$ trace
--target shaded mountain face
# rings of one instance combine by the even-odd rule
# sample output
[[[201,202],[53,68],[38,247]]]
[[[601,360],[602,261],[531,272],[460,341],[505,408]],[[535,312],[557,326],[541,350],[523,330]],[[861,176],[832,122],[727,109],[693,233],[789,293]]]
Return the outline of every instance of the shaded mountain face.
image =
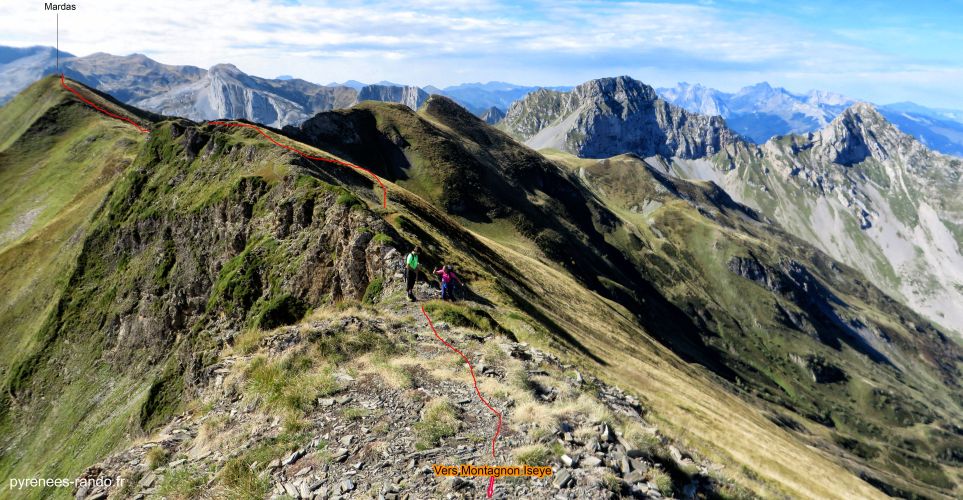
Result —
[[[698,158],[739,145],[737,135],[727,128],[721,118],[692,114],[659,98],[653,88],[625,76],[588,81],[569,92],[538,90],[510,106],[500,127],[534,149],[553,148],[571,152],[579,156],[597,158],[628,152],[642,156],[660,155]]]
[[[490,125],[493,125],[497,123],[505,117],[505,112],[501,109],[497,107],[492,106],[479,116],[481,120]]]
[[[499,125],[534,148],[556,148],[585,157],[609,156],[627,152],[644,157],[662,157],[670,173],[685,178],[715,181],[740,202],[749,205],[837,259],[862,271],[872,282],[936,322],[958,332],[963,332],[963,309],[956,306],[963,298],[963,274],[960,190],[960,160],[930,152],[916,140],[897,129],[869,104],[857,102],[822,129],[809,135],[777,137],[760,146],[741,140],[721,122],[682,111],[649,94],[639,82],[618,84],[607,80],[588,82],[587,88],[601,89],[599,97],[578,101],[570,94],[537,92],[518,102]],[[600,115],[617,124],[600,128],[593,125]],[[639,125],[639,110],[648,110],[649,125]],[[838,102],[838,97],[813,95],[816,100]],[[765,91],[779,100],[780,91]],[[667,108],[665,114],[652,111]]]

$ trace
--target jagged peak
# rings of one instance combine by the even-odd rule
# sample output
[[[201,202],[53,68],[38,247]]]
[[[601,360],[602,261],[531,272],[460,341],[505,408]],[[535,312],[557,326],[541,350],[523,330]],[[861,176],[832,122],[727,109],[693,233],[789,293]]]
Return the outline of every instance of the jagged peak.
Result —
[[[627,75],[623,75],[615,77],[608,77],[590,80],[579,85],[572,91],[579,95],[588,95],[602,93],[608,94],[620,90],[642,95],[649,100],[654,100],[658,98],[654,88]]]
[[[862,101],[857,101],[850,106],[833,121],[852,119],[855,117],[885,120],[885,119],[874,105],[868,102]]]
[[[814,136],[821,145],[822,152],[835,163],[849,166],[871,157],[882,162],[898,152],[900,143],[907,137],[880,114],[873,104],[860,101],[851,105],[824,128]]]

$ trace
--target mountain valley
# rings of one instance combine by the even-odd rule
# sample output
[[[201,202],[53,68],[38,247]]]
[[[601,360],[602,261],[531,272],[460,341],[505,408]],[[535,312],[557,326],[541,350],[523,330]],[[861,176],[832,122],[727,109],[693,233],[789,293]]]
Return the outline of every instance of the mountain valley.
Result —
[[[314,162],[268,142],[252,130],[154,114],[69,80],[88,101],[151,129],[148,135],[90,108],[49,77],[33,84],[0,109],[0,285],[0,320],[7,328],[0,358],[0,477],[126,476],[129,489],[84,490],[83,494],[189,496],[204,488],[232,496],[354,496],[417,497],[437,487],[466,498],[485,488],[481,481],[442,481],[426,473],[433,460],[485,461],[493,420],[471,393],[466,364],[436,340],[419,306],[471,357],[494,406],[503,409],[507,428],[497,463],[540,463],[556,467],[552,481],[498,480],[497,496],[565,497],[656,496],[853,498],[883,496],[953,497],[961,495],[961,349],[953,301],[960,244],[960,160],[928,151],[863,103],[849,108],[817,134],[779,137],[757,147],[728,128],[724,119],[693,114],[661,100],[652,88],[625,77],[590,81],[570,91],[539,89],[514,103],[495,129],[448,97],[385,88],[392,102],[354,101],[319,91],[309,118],[265,123],[267,134],[296,149],[370,168],[389,188],[386,208],[377,182],[357,171]],[[436,301],[436,288],[421,282],[416,304],[405,301],[400,257],[418,245],[430,266],[454,262],[467,285],[460,303]],[[171,82],[168,96],[219,78],[219,68]],[[285,110],[283,101],[228,100],[235,108]],[[233,75],[246,86],[279,84]],[[31,490],[35,499],[66,492]],[[830,221],[843,229],[826,235]]]

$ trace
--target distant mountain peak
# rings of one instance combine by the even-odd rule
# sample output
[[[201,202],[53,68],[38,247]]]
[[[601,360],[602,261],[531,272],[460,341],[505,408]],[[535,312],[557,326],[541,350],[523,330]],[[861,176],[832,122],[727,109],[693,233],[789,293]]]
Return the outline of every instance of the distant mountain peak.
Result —
[[[650,86],[629,76],[622,75],[617,77],[609,77],[591,80],[577,86],[574,89],[575,94],[582,96],[605,96],[620,101],[627,101],[631,99],[640,97],[648,101],[653,101],[659,98],[653,87]]]
[[[766,81],[762,81],[755,84],[744,87],[743,90],[784,90],[780,87],[776,88],[772,87],[770,83]]]
[[[505,112],[501,109],[496,106],[492,106],[479,116],[480,118],[488,124],[493,125],[501,120],[505,117]]]
[[[899,145],[906,137],[880,114],[873,104],[865,102],[856,102],[846,109],[827,126],[816,134],[821,152],[834,163],[848,166],[861,162],[871,157],[880,161],[887,160],[899,150]]]
[[[854,100],[842,94],[830,91],[814,90],[809,91],[807,94],[807,102],[818,105],[837,106],[843,106],[853,104]]]
[[[739,142],[736,134],[727,128],[722,119],[690,113],[661,99],[651,86],[627,76],[620,76],[591,80],[579,85],[569,92],[537,90],[512,105],[499,125],[534,149],[556,148],[585,157],[598,158],[629,152],[645,157],[659,155],[666,157],[699,158],[718,152]]]
[[[838,119],[857,115],[861,117],[883,120],[885,120],[874,105],[868,102],[862,101],[858,101],[854,103],[842,113]]]
[[[364,86],[358,93],[358,101],[371,100],[402,103],[413,109],[418,109],[428,98],[430,95],[418,87],[412,86],[386,85],[377,84]]]

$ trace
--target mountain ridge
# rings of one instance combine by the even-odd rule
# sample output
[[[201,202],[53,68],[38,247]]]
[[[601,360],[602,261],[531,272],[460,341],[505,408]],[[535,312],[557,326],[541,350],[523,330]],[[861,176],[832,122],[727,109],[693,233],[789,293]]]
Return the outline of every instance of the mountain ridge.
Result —
[[[629,153],[645,158],[656,156],[666,159],[665,169],[679,177],[714,181],[739,201],[750,206],[789,229],[802,234],[832,256],[860,269],[881,288],[903,299],[934,320],[963,336],[963,312],[951,305],[963,294],[963,233],[959,229],[961,207],[953,198],[961,190],[959,159],[930,152],[918,140],[897,130],[873,105],[861,102],[849,106],[821,130],[803,135],[778,136],[758,146],[736,135],[720,117],[711,118],[690,114],[654,96],[649,87],[626,78],[590,81],[570,93],[536,92],[516,103],[499,126],[535,149],[554,148],[592,159]],[[900,186],[900,191],[890,191],[890,186]],[[828,234],[822,227],[834,227]]]
[[[249,391],[278,368],[306,391],[321,390],[325,368],[348,371],[359,344],[410,331],[409,319],[385,315],[378,306],[406,304],[396,264],[409,248],[420,245],[426,264],[455,261],[469,286],[465,303],[447,306],[444,321],[526,341],[564,355],[574,368],[618,380],[643,396],[649,417],[660,421],[660,432],[683,436],[713,461],[727,464],[724,473],[762,495],[802,494],[844,498],[899,494],[955,495],[959,488],[952,423],[959,419],[961,349],[943,331],[865,281],[864,277],[744,206],[719,185],[669,176],[665,170],[704,160],[624,156],[596,160],[532,151],[443,96],[430,96],[417,112],[403,105],[369,101],[284,128],[278,140],[371,167],[389,186],[389,206],[383,210],[378,186],[352,170],[319,168],[246,130],[154,116],[150,140],[76,101],[48,78],[2,109],[3,123],[14,122],[0,152],[1,171],[31,185],[0,182],[3,190],[34,195],[49,186],[70,191],[54,200],[86,193],[91,210],[51,212],[76,217],[71,224],[53,225],[42,215],[0,253],[3,286],[37,297],[14,310],[0,303],[0,316],[25,318],[0,364],[5,389],[0,394],[0,472],[7,478],[34,467],[57,476],[79,472],[138,435],[178,425],[183,411],[201,417],[208,402],[221,414],[269,411],[276,396],[291,403],[296,418],[317,414],[319,391],[285,395]],[[317,423],[294,420],[282,427],[310,431],[285,435],[278,425],[240,437],[269,453],[238,468],[275,474],[269,462],[321,446]],[[78,253],[61,256],[64,280],[24,287],[23,257],[35,231],[57,231]],[[584,94],[628,116],[661,108],[665,117],[701,120],[650,100],[642,107],[597,95],[606,88],[650,96],[644,88],[626,80],[585,87]],[[591,442],[570,442],[562,433],[563,449],[547,451],[545,459],[572,477],[546,489],[572,497],[590,480],[583,468],[565,466],[561,453],[593,453]],[[363,304],[367,295],[372,319],[335,318],[333,330],[299,322],[307,308],[337,308],[338,299]],[[633,469],[600,460],[615,493],[642,494]],[[680,495],[683,485],[708,493],[701,471],[675,473],[671,449],[646,475],[664,467],[682,482],[666,491]],[[35,178],[65,171],[65,158],[87,169],[98,190]],[[731,173],[747,170],[742,157],[760,159],[736,141],[712,156]],[[571,401],[560,382],[526,373],[525,391]],[[4,196],[0,221],[14,225],[35,206]],[[234,371],[230,348],[247,343],[265,358]],[[175,460],[152,474],[166,488],[193,465]],[[228,468],[195,472],[203,484],[230,487]],[[224,376],[231,372],[246,399],[237,405]],[[412,383],[431,391],[433,374],[417,373]],[[509,425],[527,425],[522,407],[507,414]],[[772,147],[812,149],[800,136]],[[564,421],[533,422],[552,436]],[[26,421],[43,423],[46,435],[24,432]],[[364,489],[375,486],[364,473],[353,476]],[[55,449],[65,461],[43,461]],[[292,322],[309,334],[289,334]],[[685,123],[663,121],[683,133]],[[360,331],[377,327],[376,339]],[[498,396],[514,402],[513,390]],[[52,267],[45,257],[32,263]]]
[[[766,82],[744,87],[733,93],[724,92],[698,84],[692,85],[681,81],[674,87],[656,89],[666,100],[691,112],[725,117],[730,127],[761,145],[773,137],[795,133],[803,134],[817,131],[825,126],[856,100],[831,91],[811,90],[802,94],[792,92],[780,87],[774,88]],[[910,103],[875,105],[883,115],[905,133],[912,135],[932,149],[957,156],[963,156],[963,111],[932,109]]]

